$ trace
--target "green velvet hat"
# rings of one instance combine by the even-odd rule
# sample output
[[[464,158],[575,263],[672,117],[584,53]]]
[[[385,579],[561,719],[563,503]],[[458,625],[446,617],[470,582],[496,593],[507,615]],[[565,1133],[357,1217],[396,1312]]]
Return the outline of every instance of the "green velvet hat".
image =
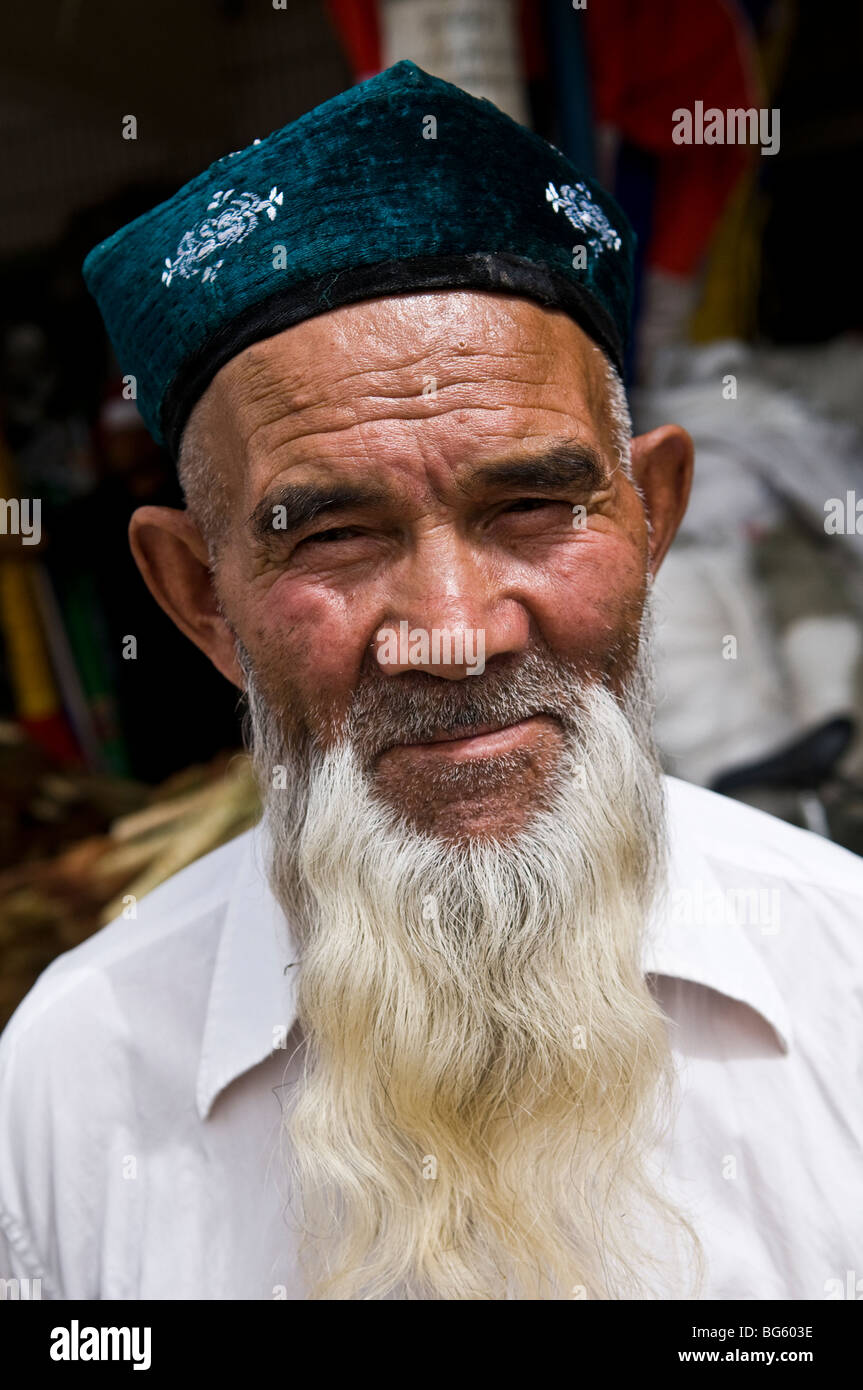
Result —
[[[99,305],[123,372],[135,377],[138,408],[155,439],[176,455],[188,416],[220,367],[251,344],[340,305],[388,294],[439,288],[471,288],[523,295],[568,313],[621,370],[629,331],[634,235],[617,203],[553,147],[490,104],[403,61],[339,94],[266,138],[215,162],[165,202],[131,222],[92,250],[83,265],[84,279]]]

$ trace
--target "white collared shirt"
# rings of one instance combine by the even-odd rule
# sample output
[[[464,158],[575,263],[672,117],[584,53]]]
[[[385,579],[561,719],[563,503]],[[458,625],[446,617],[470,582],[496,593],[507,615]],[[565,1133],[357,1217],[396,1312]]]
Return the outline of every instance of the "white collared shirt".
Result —
[[[138,903],[136,920],[118,920],[51,964],[23,1002],[0,1039],[0,1279],[38,1280],[42,1299],[303,1299],[279,1149],[280,1089],[298,1080],[291,937],[262,872],[263,833],[257,828],[195,863]],[[706,1299],[815,1299],[863,1295],[863,860],[834,845],[734,801],[667,777],[672,856],[669,894],[653,922],[644,963],[667,1015],[679,1082],[678,1112],[660,1157],[669,1190],[695,1221],[708,1261]]]

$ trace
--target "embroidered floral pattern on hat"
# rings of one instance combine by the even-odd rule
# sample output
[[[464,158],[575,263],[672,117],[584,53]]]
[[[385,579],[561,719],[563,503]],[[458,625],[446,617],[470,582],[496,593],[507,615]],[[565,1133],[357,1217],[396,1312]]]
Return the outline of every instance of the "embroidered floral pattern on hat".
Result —
[[[551,202],[555,213],[562,209],[570,224],[579,231],[587,233],[587,243],[593,251],[600,252],[607,248],[616,251],[621,249],[621,239],[608,220],[605,214],[594,200],[590,191],[582,182],[573,185],[563,184],[559,193],[553,182],[549,182],[546,191],[546,199]]]
[[[275,219],[278,207],[283,203],[283,193],[274,186],[265,200],[250,192],[235,193],[234,189],[220,190],[214,193],[206,211],[217,214],[204,220],[182,237],[178,245],[175,260],[165,257],[165,268],[161,277],[164,284],[169,287],[175,275],[188,279],[201,273],[202,282],[213,281],[225,257],[212,261],[214,255],[243,240],[258,224],[260,214],[265,213],[271,221]]]

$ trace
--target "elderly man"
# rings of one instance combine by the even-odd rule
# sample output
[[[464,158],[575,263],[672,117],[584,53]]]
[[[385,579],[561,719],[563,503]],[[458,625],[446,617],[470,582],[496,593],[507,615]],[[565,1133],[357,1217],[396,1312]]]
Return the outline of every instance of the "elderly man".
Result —
[[[626,339],[632,238],[619,209],[558,152],[495,110],[404,61],[219,164],[92,252],[85,268],[151,430],[176,452],[188,509],[141,508],[131,526],[134,555],[157,601],[247,699],[250,744],[266,810],[262,825],[179,875],[47,970],[7,1028],[0,1065],[0,1275],[41,1280],[42,1297],[495,1299],[826,1298],[860,1265],[862,1228],[859,1092],[862,869],[853,855],[752,810],[663,776],[651,741],[650,586],[686,506],[692,441],[673,424],[632,440],[619,373]]]

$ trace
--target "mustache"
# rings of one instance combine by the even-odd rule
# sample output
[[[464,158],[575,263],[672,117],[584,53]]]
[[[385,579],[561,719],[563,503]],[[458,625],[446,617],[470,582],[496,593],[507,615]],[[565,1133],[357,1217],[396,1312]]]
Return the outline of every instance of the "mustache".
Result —
[[[482,725],[505,726],[541,714],[558,719],[565,729],[575,728],[586,707],[587,681],[550,653],[535,647],[520,655],[488,665],[481,674],[454,681],[421,672],[405,672],[391,678],[370,667],[355,690],[339,734],[353,744],[362,757],[370,761],[389,748],[402,743],[425,742],[443,733],[453,735]]]
[[[332,742],[350,744],[368,769],[384,751],[399,744],[427,742],[444,733],[453,737],[479,726],[504,727],[541,714],[552,717],[578,744],[591,711],[591,694],[601,686],[619,702],[629,720],[646,736],[652,697],[650,609],[648,605],[634,653],[629,655],[625,679],[618,689],[604,673],[583,673],[536,640],[522,652],[495,656],[479,674],[455,680],[420,671],[402,672],[394,677],[383,674],[372,652],[366,656],[345,714],[336,719],[323,703],[314,702],[292,726],[285,718],[285,701],[292,698],[283,691],[277,701],[260,685],[255,662],[233,628],[236,655],[245,677],[244,741],[252,753],[262,740],[282,744],[281,758],[311,766]]]

